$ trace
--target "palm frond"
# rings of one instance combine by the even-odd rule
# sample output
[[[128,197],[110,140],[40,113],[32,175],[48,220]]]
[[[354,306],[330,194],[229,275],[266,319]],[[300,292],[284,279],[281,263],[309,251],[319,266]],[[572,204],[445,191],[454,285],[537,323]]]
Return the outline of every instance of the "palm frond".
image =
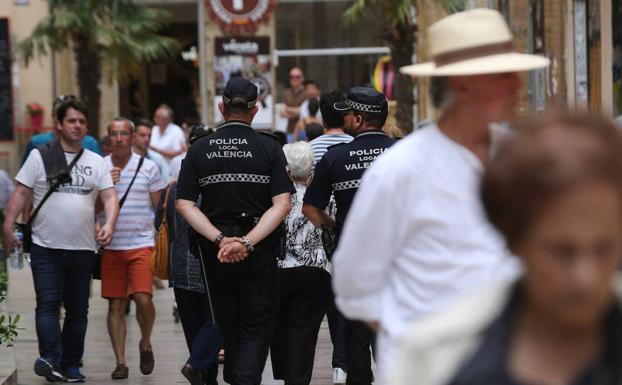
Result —
[[[131,74],[140,71],[145,61],[161,59],[174,54],[180,48],[175,40],[158,34],[166,26],[172,15],[166,11],[149,7],[131,0],[50,0],[52,6],[50,15],[42,20],[35,28],[31,36],[21,41],[18,48],[27,65],[37,55],[45,55],[50,51],[57,51],[67,47],[70,41],[79,37],[88,49],[101,51],[101,56],[110,79],[114,74],[121,81]]]
[[[342,17],[346,24],[354,24],[359,22],[367,15],[375,14],[373,15],[381,14],[386,22],[393,26],[400,23],[409,22],[411,15],[411,8],[413,4],[413,0],[356,0],[344,13]]]
[[[464,11],[466,8],[466,0],[438,0],[440,4],[449,14]]]

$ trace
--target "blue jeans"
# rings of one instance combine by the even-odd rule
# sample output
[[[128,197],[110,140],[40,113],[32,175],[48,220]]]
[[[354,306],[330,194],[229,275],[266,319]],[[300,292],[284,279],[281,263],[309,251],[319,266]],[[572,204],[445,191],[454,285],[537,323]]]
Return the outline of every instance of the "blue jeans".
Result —
[[[208,302],[206,298],[206,294],[178,288],[174,288],[174,293],[178,308],[179,314],[190,355],[187,363],[203,374],[205,380],[208,385],[217,384],[218,365],[217,356],[223,341],[217,328],[212,322],[211,314]]]
[[[84,343],[87,326],[88,303],[89,299],[91,275],[95,264],[95,255],[93,251],[87,250],[66,250],[45,248],[33,243],[31,253],[31,264],[36,296],[36,329],[40,356],[63,369],[73,366],[78,366],[84,351]],[[65,307],[65,318],[61,332],[59,315],[61,304]]]

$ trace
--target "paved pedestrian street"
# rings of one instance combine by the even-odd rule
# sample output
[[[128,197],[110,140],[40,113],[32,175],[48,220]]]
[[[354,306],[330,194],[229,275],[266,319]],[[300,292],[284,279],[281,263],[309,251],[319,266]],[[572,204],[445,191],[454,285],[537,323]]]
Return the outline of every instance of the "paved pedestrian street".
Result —
[[[100,297],[100,281],[94,281],[92,287],[92,297],[90,301],[89,322],[85,348],[83,374],[87,375],[87,383],[100,385],[139,384],[167,385],[188,383],[179,372],[187,356],[187,352],[181,324],[175,324],[172,314],[173,293],[172,289],[154,290],[154,301],[157,312],[156,320],[152,342],[156,363],[154,371],[151,375],[145,376],[140,373],[138,365],[139,361],[138,346],[140,335],[135,318],[135,306],[133,305],[128,321],[126,353],[130,372],[127,380],[110,380],[110,374],[116,365],[106,327],[107,302]],[[33,371],[33,363],[38,354],[35,327],[35,298],[30,269],[27,265],[23,270],[17,272],[9,271],[9,308],[11,312],[21,314],[20,326],[24,328],[15,342],[16,357],[18,370],[18,385],[32,385],[47,384],[44,379],[35,375]],[[312,384],[326,385],[331,383],[330,355],[332,351],[326,320],[324,321],[320,333],[317,350]],[[269,358],[263,376],[263,384],[270,385],[281,384],[284,382],[273,380]],[[219,383],[224,384],[220,376]]]

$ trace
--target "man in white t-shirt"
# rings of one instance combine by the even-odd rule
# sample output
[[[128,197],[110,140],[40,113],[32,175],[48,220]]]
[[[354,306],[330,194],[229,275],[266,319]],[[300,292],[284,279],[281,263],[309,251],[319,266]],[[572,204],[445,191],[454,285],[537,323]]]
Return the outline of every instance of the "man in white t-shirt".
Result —
[[[150,270],[150,260],[154,244],[154,219],[161,192],[166,186],[155,163],[149,160],[138,155],[132,152],[132,139],[135,127],[131,121],[125,118],[116,118],[108,124],[108,131],[112,144],[112,154],[106,157],[105,161],[115,183],[115,188],[120,199],[126,196],[119,213],[112,241],[103,254],[101,267],[102,275],[102,297],[109,300],[108,321],[108,329],[116,359],[116,366],[111,375],[112,379],[128,379],[128,368],[125,355],[126,330],[125,311],[129,297],[136,303],[137,318],[141,333],[140,348],[140,371],[146,375],[153,371],[154,359],[150,339],[155,319],[155,311],[152,299],[152,274]]]
[[[171,108],[165,105],[161,105],[155,112],[153,118],[156,125],[153,128],[151,136],[150,148],[163,156],[168,162],[177,155],[187,151],[186,138],[182,129],[172,122],[173,114]]]
[[[107,246],[111,240],[118,211],[118,199],[104,161],[100,156],[82,147],[82,141],[87,131],[86,127],[88,111],[80,101],[72,100],[61,105],[57,112],[57,140],[33,150],[16,176],[17,186],[6,208],[3,228],[5,244],[10,251],[20,243],[13,233],[13,224],[26,203],[34,199],[34,207],[39,204],[55,179],[46,177],[46,168],[51,168],[54,162],[57,171],[62,169],[76,157],[80,157],[60,186],[41,207],[32,227],[31,265],[36,295],[36,327],[40,356],[35,362],[34,369],[36,374],[50,381],[84,382],[85,378],[78,369],[83,354],[86,329],[91,276],[96,262],[96,240],[103,246]],[[105,210],[105,222],[95,234],[95,202],[99,196],[103,202]],[[62,331],[59,321],[61,302],[66,310]]]

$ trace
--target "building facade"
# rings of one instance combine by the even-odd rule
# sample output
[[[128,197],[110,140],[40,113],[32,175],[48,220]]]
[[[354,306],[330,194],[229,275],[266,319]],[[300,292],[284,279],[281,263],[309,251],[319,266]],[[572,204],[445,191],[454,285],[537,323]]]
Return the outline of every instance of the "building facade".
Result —
[[[308,79],[314,80],[324,89],[346,89],[354,85],[376,85],[390,92],[393,70],[388,59],[389,49],[383,45],[381,18],[368,18],[354,25],[346,25],[341,17],[354,0],[142,0],[149,6],[168,10],[171,15],[170,24],[163,34],[176,38],[182,50],[168,61],[146,63],[142,72],[125,85],[101,80],[102,102],[100,133],[104,134],[105,122],[118,115],[150,118],[159,104],[167,103],[175,110],[178,123],[202,122],[215,124],[220,120],[216,107],[224,84],[230,76],[240,74],[256,81],[262,94],[262,112],[256,123],[262,128],[279,127],[278,109],[283,91],[288,85],[288,71],[293,67],[300,67]],[[525,74],[520,106],[521,114],[558,105],[567,105],[580,110],[600,111],[611,116],[622,115],[622,0],[467,0],[468,7],[488,7],[500,10],[509,21],[519,49],[549,57],[552,63],[549,69]],[[0,113],[3,121],[12,123],[0,127],[0,167],[15,172],[20,152],[33,131],[33,123],[26,111],[27,104],[35,102],[45,107],[42,129],[51,128],[50,106],[54,96],[60,94],[78,94],[73,57],[69,51],[38,58],[27,67],[15,53],[16,44],[29,35],[36,23],[48,14],[50,3],[45,0],[8,0],[0,2],[0,82],[11,94],[0,94]],[[425,28],[445,15],[436,0],[414,0],[418,27],[417,59],[426,60]],[[428,103],[426,79],[417,81],[417,120],[433,118],[435,113]]]

